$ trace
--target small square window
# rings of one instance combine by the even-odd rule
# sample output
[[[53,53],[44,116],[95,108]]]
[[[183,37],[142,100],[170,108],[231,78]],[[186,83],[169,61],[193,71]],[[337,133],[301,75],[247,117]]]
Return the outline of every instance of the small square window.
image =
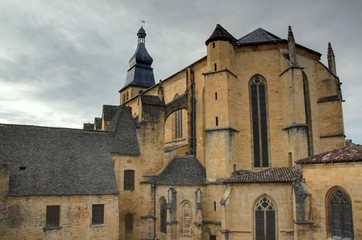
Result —
[[[104,224],[104,204],[96,204],[92,205],[92,225],[97,225]]]
[[[47,206],[46,209],[46,228],[59,228],[60,226],[60,206]]]

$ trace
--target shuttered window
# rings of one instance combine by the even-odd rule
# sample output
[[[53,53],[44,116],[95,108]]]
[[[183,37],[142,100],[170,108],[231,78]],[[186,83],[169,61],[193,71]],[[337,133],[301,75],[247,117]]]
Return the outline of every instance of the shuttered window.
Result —
[[[56,228],[60,226],[60,206],[47,206],[46,209],[46,227],[49,228]]]
[[[133,170],[125,170],[124,173],[124,190],[128,190],[133,191],[135,188],[135,183],[134,179],[135,171]]]

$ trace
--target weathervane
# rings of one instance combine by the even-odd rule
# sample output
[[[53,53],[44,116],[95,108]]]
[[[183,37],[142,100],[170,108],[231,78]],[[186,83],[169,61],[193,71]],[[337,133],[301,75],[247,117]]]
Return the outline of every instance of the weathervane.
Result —
[[[143,20],[139,21],[144,24],[145,24],[145,21]]]

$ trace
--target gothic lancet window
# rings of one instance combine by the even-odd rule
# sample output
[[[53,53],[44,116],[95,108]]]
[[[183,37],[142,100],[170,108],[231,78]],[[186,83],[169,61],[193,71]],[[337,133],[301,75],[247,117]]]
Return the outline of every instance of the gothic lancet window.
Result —
[[[275,240],[276,238],[276,211],[274,205],[271,200],[267,197],[263,195],[257,202],[255,206],[255,239],[258,240]]]
[[[261,76],[257,75],[252,78],[250,85],[252,125],[253,146],[254,167],[269,167],[268,144],[268,133],[267,122],[266,83],[264,79]]]
[[[166,226],[167,218],[167,204],[165,198],[162,197],[160,200],[160,232],[165,233],[167,232],[167,224]]]
[[[174,139],[178,139],[183,137],[182,120],[182,109],[181,109],[174,111],[174,120],[173,127],[174,135],[173,133]],[[177,93],[174,98],[175,101],[179,96]]]
[[[331,193],[328,201],[329,207],[329,221],[330,233],[333,239],[344,239],[348,240],[353,239],[353,232],[352,211],[351,200],[347,193],[341,189],[336,189]]]
[[[175,128],[175,139],[182,138],[183,134],[182,136],[182,110],[177,110],[175,113],[175,120],[174,124]]]

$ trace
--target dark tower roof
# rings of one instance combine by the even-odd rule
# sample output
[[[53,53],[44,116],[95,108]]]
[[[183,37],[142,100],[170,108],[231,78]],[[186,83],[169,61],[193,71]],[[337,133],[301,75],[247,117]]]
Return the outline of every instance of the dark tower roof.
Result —
[[[151,66],[153,61],[152,57],[149,54],[145,46],[145,42],[146,32],[142,26],[137,33],[138,39],[138,45],[136,50],[134,54],[131,58],[129,62],[129,69],[127,74],[127,78],[124,86],[121,90],[131,85],[134,86],[144,87],[148,88],[153,86],[155,83],[153,72],[153,70]]]
[[[215,29],[211,36],[209,38],[205,43],[207,46],[209,42],[220,40],[224,41],[228,41],[232,44],[236,43],[237,41],[232,35],[219,24],[217,24]]]
[[[241,38],[237,41],[239,45],[250,44],[261,43],[265,43],[274,42],[283,41],[282,39],[275,35],[261,28],[259,28]]]

